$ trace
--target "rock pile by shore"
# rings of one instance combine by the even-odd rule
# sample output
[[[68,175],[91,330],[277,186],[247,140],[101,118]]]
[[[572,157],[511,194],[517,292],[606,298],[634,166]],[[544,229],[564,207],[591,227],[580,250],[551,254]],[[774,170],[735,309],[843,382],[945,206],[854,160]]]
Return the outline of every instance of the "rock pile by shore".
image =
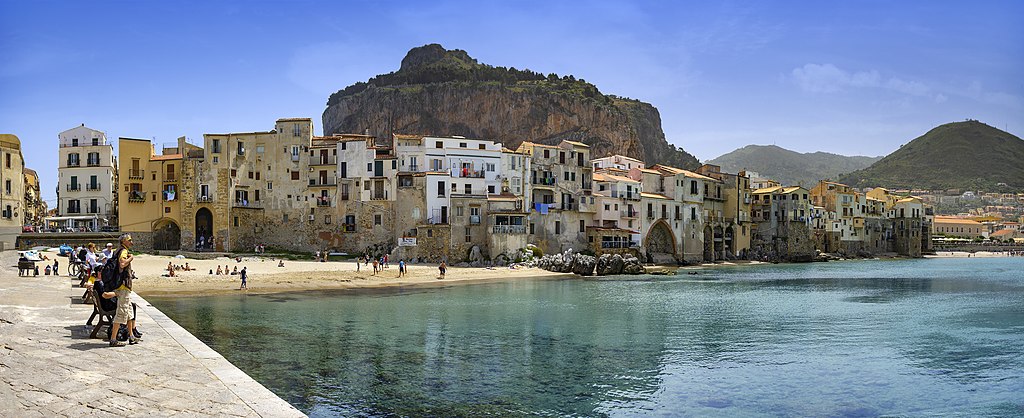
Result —
[[[617,254],[605,254],[599,257],[592,256],[574,252],[570,249],[564,252],[544,256],[537,262],[537,266],[547,271],[566,273],[572,273],[583,276],[600,275],[637,274],[643,274],[647,271],[638,258],[629,255],[625,256]]]

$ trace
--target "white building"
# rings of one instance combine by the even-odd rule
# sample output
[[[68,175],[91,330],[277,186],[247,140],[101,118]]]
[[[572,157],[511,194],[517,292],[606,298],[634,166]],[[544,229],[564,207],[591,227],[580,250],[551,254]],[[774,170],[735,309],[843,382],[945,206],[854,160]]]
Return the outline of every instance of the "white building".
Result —
[[[59,174],[57,190],[58,198],[58,216],[68,219],[78,227],[95,227],[108,224],[113,225],[117,210],[115,194],[117,166],[112,145],[108,143],[104,132],[89,128],[83,125],[59,133]]]

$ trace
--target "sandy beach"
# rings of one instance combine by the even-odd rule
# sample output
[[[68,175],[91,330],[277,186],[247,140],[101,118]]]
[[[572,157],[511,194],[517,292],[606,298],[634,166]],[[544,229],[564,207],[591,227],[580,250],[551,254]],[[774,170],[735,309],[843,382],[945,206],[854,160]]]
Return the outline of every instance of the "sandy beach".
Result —
[[[195,260],[145,254],[138,254],[132,265],[138,278],[133,290],[141,295],[182,296],[221,294],[240,292],[240,279],[238,275],[223,274],[216,275],[217,267],[240,270],[245,266],[248,274],[248,289],[241,292],[254,293],[273,293],[299,291],[337,289],[382,288],[406,286],[443,286],[455,283],[469,283],[504,280],[546,278],[570,278],[573,274],[555,273],[536,268],[510,269],[506,267],[484,268],[469,268],[449,267],[443,280],[439,279],[438,264],[409,265],[405,276],[398,278],[398,263],[391,263],[390,267],[374,276],[371,265],[360,266],[358,272],[354,260],[324,262],[284,260],[284,267],[278,267],[279,259],[271,256],[263,257],[242,257],[241,262],[224,257],[211,260]],[[167,266],[169,262],[175,265],[189,265],[193,271],[175,271],[175,277],[167,277]]]

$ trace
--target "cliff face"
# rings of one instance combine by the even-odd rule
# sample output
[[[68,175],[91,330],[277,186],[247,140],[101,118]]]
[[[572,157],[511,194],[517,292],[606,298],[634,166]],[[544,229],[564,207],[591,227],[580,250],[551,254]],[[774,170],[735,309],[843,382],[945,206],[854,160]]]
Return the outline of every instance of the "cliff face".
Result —
[[[436,44],[413,49],[402,62],[402,69],[349,87],[332,95],[323,116],[324,134],[369,132],[385,139],[391,133],[401,133],[446,136],[458,135],[499,141],[513,150],[526,140],[551,145],[567,139],[591,145],[593,157],[621,154],[641,159],[650,164],[662,163],[690,169],[698,165],[697,159],[665,141],[658,110],[647,103],[600,94],[596,87],[582,80],[478,64],[463,51],[447,51]]]

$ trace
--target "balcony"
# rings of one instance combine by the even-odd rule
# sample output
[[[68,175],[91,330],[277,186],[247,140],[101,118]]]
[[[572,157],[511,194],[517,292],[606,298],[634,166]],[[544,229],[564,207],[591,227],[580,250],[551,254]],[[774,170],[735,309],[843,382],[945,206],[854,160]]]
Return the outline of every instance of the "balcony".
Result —
[[[676,213],[674,216],[673,220],[679,221],[683,220],[683,217],[681,213]]]
[[[331,202],[330,198],[325,197],[321,197],[316,199],[316,206],[321,207],[329,207],[331,206]]]
[[[531,180],[533,185],[548,186],[554,186],[556,181],[554,177],[543,177],[539,178],[535,178]]]
[[[337,185],[337,179],[332,177],[321,177],[319,178],[313,178],[309,179],[309,187],[332,187]]]
[[[143,179],[144,177],[144,171],[140,169],[130,169],[129,171],[128,178],[131,179]]]
[[[101,185],[99,184],[89,184],[85,187],[89,191],[100,191],[101,189]]]
[[[100,166],[100,161],[97,159],[91,159],[87,160],[87,166],[90,167],[96,167]]]
[[[574,210],[578,207],[577,206],[570,202],[563,202],[558,208],[559,210],[566,211],[570,211]]]
[[[634,241],[601,241],[601,248],[605,249],[628,248],[634,248],[639,247],[639,243]]]
[[[494,225],[492,229],[494,234],[526,234],[526,225]]]
[[[309,166],[329,166],[337,164],[337,156],[332,156],[324,157],[320,156],[314,157],[310,157]]]
[[[625,210],[621,211],[621,217],[626,218],[636,218],[639,216],[638,211],[634,210]]]
[[[406,166],[406,171],[414,172],[418,172],[419,171],[419,167],[418,164],[410,164]]]
[[[130,191],[128,197],[128,202],[138,203],[145,202],[146,194],[141,191],[138,190],[134,191]]]
[[[388,193],[386,192],[381,193],[377,192],[379,193],[373,193],[370,198],[370,200],[388,200]]]
[[[239,200],[234,200],[233,203],[233,207],[238,208],[247,208],[262,209],[263,207],[261,202],[257,201]]]
[[[481,219],[479,215],[470,215],[469,218],[469,223],[472,225],[479,225],[481,221]]]
[[[163,176],[163,182],[167,183],[171,183],[179,181],[178,180],[176,173],[171,172],[173,173],[164,173]]]
[[[482,170],[457,169],[454,174],[454,177],[463,178],[484,178],[486,172]]]
[[[81,185],[75,184],[70,184],[65,188],[70,192],[77,192],[81,190]]]
[[[342,224],[342,232],[351,233],[355,232],[356,230],[356,225],[354,224],[349,223],[347,224]]]
[[[648,220],[652,220],[656,219],[656,214],[651,212],[648,212],[646,217]]]
[[[592,182],[583,182],[581,185],[581,189],[586,190],[592,190]]]
[[[640,200],[640,192],[636,191],[637,192],[620,192],[616,190],[612,190],[611,195],[612,198],[620,198],[630,200]]]
[[[446,225],[449,223],[448,222],[445,218],[444,220],[440,217],[438,216],[434,216],[436,217],[431,217],[427,219],[427,223],[433,225]]]
[[[80,214],[81,212],[81,208],[79,207],[69,207],[67,211],[67,213],[72,214]]]
[[[213,201],[214,199],[213,195],[198,195],[196,199],[197,203],[209,203]]]

